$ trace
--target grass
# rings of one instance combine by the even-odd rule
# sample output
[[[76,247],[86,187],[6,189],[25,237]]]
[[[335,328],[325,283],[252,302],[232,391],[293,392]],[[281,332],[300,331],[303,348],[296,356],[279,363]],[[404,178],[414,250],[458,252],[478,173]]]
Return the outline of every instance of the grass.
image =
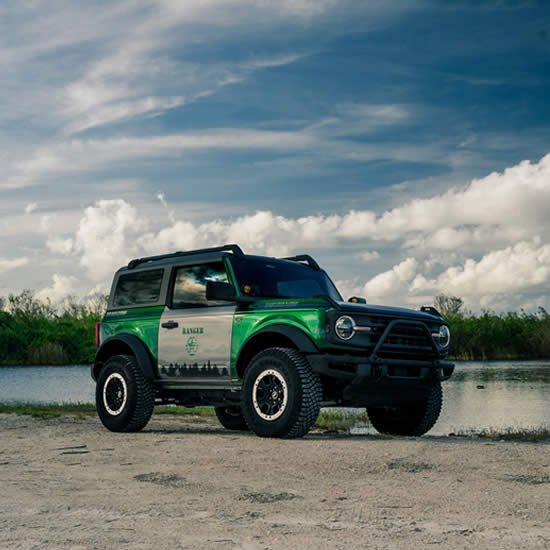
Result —
[[[97,415],[94,404],[56,404],[46,405],[30,403],[18,403],[14,404],[0,403],[0,413],[26,415],[49,418],[67,415],[81,417]],[[368,418],[365,412],[361,412],[342,410],[322,410],[315,427],[331,431],[346,431],[358,424],[368,424]],[[198,422],[207,421],[216,418],[214,407],[196,407],[192,408],[170,405],[155,406],[154,415],[174,415],[190,417],[185,421]]]
[[[29,415],[36,418],[52,418],[67,415],[83,418],[97,415],[95,405],[90,403],[78,404],[50,404],[18,403],[14,404],[0,403],[0,413],[23,415]],[[471,438],[475,437],[495,441],[516,441],[535,442],[550,441],[550,429],[544,425],[520,428],[486,429],[464,428],[453,433],[454,436]],[[370,424],[366,413],[353,410],[322,410],[314,427],[328,431],[347,432],[353,427]],[[192,408],[169,405],[155,407],[154,415],[174,415],[186,417],[185,422],[195,423],[210,422],[216,419],[214,407],[198,407]],[[381,438],[391,438],[391,436],[380,435]]]
[[[362,412],[343,410],[322,410],[316,422],[315,427],[328,430],[329,431],[347,431],[359,424],[370,424],[366,412]]]
[[[91,404],[45,404],[23,403],[10,404],[0,403],[0,413],[23,415],[29,415],[38,418],[52,418],[67,415],[75,416],[81,418],[94,415],[96,414],[95,405]]]
[[[550,429],[545,426],[532,426],[534,427],[514,428],[492,428],[479,430],[472,428],[460,429],[453,434],[460,437],[476,437],[496,441],[520,441],[533,442],[546,441],[550,440]]]
[[[51,418],[66,415],[81,417],[94,416],[97,414],[95,405],[90,403],[66,404],[68,403],[54,404],[16,403],[0,403],[0,413],[23,415],[28,415],[39,418],[40,417]],[[155,408],[155,414],[171,414],[198,417],[206,419],[215,418],[214,407],[201,407],[191,408],[176,406],[159,406]]]

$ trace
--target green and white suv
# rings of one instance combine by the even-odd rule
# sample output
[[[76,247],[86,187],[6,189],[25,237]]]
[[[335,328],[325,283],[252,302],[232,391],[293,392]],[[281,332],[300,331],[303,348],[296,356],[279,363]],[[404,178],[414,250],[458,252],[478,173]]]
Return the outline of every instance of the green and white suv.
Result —
[[[449,378],[455,366],[443,361],[448,352],[450,337],[448,324],[434,308],[424,307],[420,311],[367,305],[363,298],[352,298],[345,303],[329,277],[309,255],[278,259],[244,254],[237,244],[228,246],[135,259],[115,274],[106,314],[96,329],[97,353],[91,374],[96,383],[96,404],[100,419],[110,431],[140,431],[149,421],[155,404],[175,403],[187,406],[214,406],[221,424],[230,430],[251,430],[262,437],[303,437],[315,423],[321,406],[365,407],[372,424],[380,432],[405,435],[423,435],[436,423],[442,404],[441,381]]]

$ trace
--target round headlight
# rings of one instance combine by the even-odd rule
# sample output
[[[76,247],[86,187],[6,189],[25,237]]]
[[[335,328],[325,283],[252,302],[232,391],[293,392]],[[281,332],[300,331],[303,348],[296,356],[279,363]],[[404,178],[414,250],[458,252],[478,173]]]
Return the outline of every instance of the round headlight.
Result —
[[[355,332],[355,322],[351,317],[347,316],[342,316],[338,318],[335,324],[335,331],[339,338],[345,340],[349,340],[354,336]]]
[[[444,325],[442,325],[439,330],[439,342],[440,346],[445,347],[449,346],[450,340],[450,331],[448,327]]]

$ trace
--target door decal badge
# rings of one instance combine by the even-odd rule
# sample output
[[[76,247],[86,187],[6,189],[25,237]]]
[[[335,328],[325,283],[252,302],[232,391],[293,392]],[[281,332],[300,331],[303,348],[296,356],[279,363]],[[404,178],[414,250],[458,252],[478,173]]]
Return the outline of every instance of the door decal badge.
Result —
[[[197,351],[199,346],[197,338],[194,336],[190,336],[187,340],[187,342],[185,346],[185,349],[188,354],[188,355],[193,356],[195,355]]]
[[[204,334],[204,328],[200,327],[192,327],[190,328],[183,328],[182,333],[183,334]]]
[[[201,335],[205,332],[203,327],[185,327],[181,330],[183,335],[193,335],[189,337],[186,342],[185,349],[189,356],[193,356],[197,353],[199,346],[198,338],[194,335]]]

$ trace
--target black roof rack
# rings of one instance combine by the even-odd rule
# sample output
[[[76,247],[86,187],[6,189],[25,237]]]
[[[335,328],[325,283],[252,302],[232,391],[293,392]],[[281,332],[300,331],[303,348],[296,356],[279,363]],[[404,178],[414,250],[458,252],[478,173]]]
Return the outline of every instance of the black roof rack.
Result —
[[[291,261],[300,262],[306,262],[313,270],[318,271],[320,270],[320,266],[318,264],[311,256],[307,255],[299,255],[297,256],[296,256],[284,258],[282,259]]]
[[[145,263],[171,258],[218,252],[228,251],[232,252],[235,256],[242,257],[244,254],[241,248],[235,244],[224,245],[224,246],[186,251],[180,251],[162,255],[146,257],[132,260],[128,263],[128,269],[133,269],[139,265]]]

